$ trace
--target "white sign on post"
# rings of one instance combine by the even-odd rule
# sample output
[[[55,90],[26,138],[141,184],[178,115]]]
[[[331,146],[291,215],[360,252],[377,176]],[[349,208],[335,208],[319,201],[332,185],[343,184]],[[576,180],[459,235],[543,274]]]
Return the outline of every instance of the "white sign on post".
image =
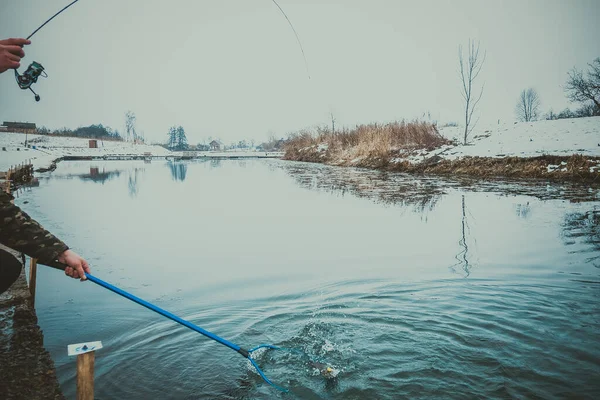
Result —
[[[103,347],[101,341],[96,341],[94,342],[90,342],[75,344],[68,345],[68,356],[73,356],[82,354],[98,350]]]

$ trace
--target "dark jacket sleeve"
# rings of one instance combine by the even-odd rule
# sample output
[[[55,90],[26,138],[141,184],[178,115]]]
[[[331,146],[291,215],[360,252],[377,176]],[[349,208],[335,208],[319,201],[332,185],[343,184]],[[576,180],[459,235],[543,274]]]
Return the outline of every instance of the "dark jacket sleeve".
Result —
[[[42,264],[56,259],[58,255],[68,249],[68,246],[42,227],[41,225],[32,219],[18,207],[12,204],[13,196],[7,193],[0,191],[0,243],[13,249],[19,251],[39,260]]]

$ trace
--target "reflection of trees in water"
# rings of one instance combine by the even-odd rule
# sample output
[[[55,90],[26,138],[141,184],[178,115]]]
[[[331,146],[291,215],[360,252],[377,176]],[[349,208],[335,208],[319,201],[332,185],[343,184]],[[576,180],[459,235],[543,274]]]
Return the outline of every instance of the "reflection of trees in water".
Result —
[[[517,216],[524,219],[528,219],[530,215],[531,211],[531,207],[529,202],[525,203],[527,204],[516,204],[515,207],[515,211]]]
[[[323,191],[340,196],[351,195],[357,197],[370,199],[380,204],[389,205],[412,206],[418,213],[432,210],[445,192],[443,187],[435,183],[433,179],[421,178],[415,178],[409,175],[389,173],[363,169],[345,168],[339,168],[320,165],[295,163],[288,163],[282,168],[301,186],[313,190]]]
[[[171,161],[168,163],[171,173],[172,179],[175,181],[184,181],[186,177],[187,171],[187,164],[184,162],[175,162]]]
[[[128,184],[129,192],[129,196],[132,197],[136,197],[138,193],[139,189],[138,184],[139,186],[138,174],[140,174],[145,170],[142,168],[133,168],[135,169],[129,171]]]
[[[210,163],[210,167],[213,168],[219,168],[221,165],[222,160],[218,158],[211,158]]]
[[[363,169],[341,168],[310,164],[291,163],[283,167],[295,180],[300,186],[310,189],[324,191],[341,196],[348,194],[358,197],[371,199],[377,203],[412,207],[413,211],[420,213],[433,210],[445,193],[446,188],[458,186],[456,181],[446,180],[435,178],[383,172]],[[455,257],[456,263],[450,266],[451,271],[468,277],[474,265],[473,260],[474,256],[472,246],[476,246],[476,240],[472,235],[469,221],[473,221],[473,216],[468,210],[464,193],[461,202],[461,233],[458,243],[459,250]]]
[[[284,161],[268,163],[269,169],[274,170],[281,168],[285,171],[300,185],[310,189],[321,190],[340,195],[351,194],[355,196],[369,198],[379,203],[387,204],[410,205],[415,207],[416,211],[425,211],[433,209],[448,189],[455,189],[467,192],[490,192],[508,195],[524,195],[544,200],[557,199],[564,199],[574,202],[597,201],[600,190],[600,186],[581,185],[574,183],[557,183],[540,185],[540,181],[528,180],[511,180],[488,179],[484,180],[465,177],[445,177],[395,173],[374,170],[331,166],[319,164]],[[522,204],[517,211],[520,217],[529,218],[531,210],[527,204]]]
[[[600,184],[586,185],[582,185],[576,182],[559,182],[549,183],[538,180],[531,179],[527,180],[512,180],[496,178],[488,178],[484,180],[480,179],[464,177],[455,177],[453,178],[443,178],[443,184],[449,187],[456,187],[464,191],[483,192],[491,192],[504,195],[529,196],[542,200],[568,200],[573,203],[582,202],[597,201],[600,196]]]
[[[104,167],[101,171],[98,167],[90,167],[90,172],[83,174],[74,174],[70,173],[66,174],[52,174],[48,176],[38,178],[41,180],[47,181],[56,180],[68,180],[76,178],[79,178],[80,180],[103,184],[115,178],[119,177],[122,172],[122,170],[105,171]]]
[[[464,193],[475,192],[486,192],[501,195],[522,195],[545,200],[567,200],[573,203],[597,201],[600,196],[600,185],[582,185],[575,183],[562,183],[542,184],[537,180],[505,180],[461,178],[448,178],[391,173],[374,170],[327,166],[328,165],[285,161],[287,162],[269,162],[267,165],[270,170],[282,169],[301,186],[310,189],[328,192],[339,196],[352,195],[388,205],[411,206],[414,211],[421,212],[432,210],[447,190],[455,189]],[[563,237],[568,245],[578,243],[587,244],[590,255],[586,261],[600,269],[600,206],[594,206],[593,210],[566,214],[563,225]],[[477,240],[471,233],[469,222],[473,222],[473,217],[469,212],[464,194],[461,203],[461,231],[458,243],[459,251],[455,256],[456,262],[450,270],[469,276],[472,269],[477,263]],[[518,217],[528,219],[532,214],[531,202],[526,201],[515,206],[515,212]]]
[[[45,178],[49,180],[54,179],[72,179],[76,177],[84,181],[91,181],[95,183],[99,183],[104,184],[104,183],[120,176],[123,170],[117,170],[107,171],[103,168],[100,168],[92,165],[89,169],[90,172],[85,174],[74,174],[56,175]],[[145,168],[139,167],[135,167],[128,170],[128,189],[130,197],[135,197],[138,193],[141,173],[145,171]]]
[[[461,204],[462,217],[461,218],[461,236],[458,242],[460,250],[454,257],[458,261],[449,268],[454,272],[457,272],[456,268],[459,267],[464,271],[464,277],[468,277],[473,266],[470,260],[472,256],[469,253],[468,237],[471,233],[467,215],[467,211],[465,199],[465,195],[463,193]],[[473,216],[469,213],[471,217]]]
[[[591,263],[597,268],[600,268],[600,209],[596,206],[592,209],[585,212],[575,212],[566,214],[563,223],[563,238],[568,246],[578,242],[588,244],[591,248],[592,255],[586,259],[586,262]]]

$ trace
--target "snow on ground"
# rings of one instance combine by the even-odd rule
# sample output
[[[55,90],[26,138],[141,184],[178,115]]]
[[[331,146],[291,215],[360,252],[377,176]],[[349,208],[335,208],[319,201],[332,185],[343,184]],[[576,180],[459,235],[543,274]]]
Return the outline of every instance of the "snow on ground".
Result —
[[[522,157],[532,157],[544,155],[552,155],[569,156],[576,153],[591,156],[600,156],[600,117],[581,118],[528,122],[524,122],[486,126],[477,125],[471,134],[471,143],[466,146],[461,145],[451,147],[434,153],[448,159],[454,159],[466,156],[495,157],[513,156]],[[456,127],[444,127],[439,132],[448,139],[455,139],[461,142],[464,128]]]
[[[490,157],[497,158],[512,156],[527,158],[545,155],[570,156],[576,154],[600,157],[600,117],[580,118],[491,125],[477,125],[470,135],[468,144],[462,146],[464,127],[445,127],[438,129],[441,135],[458,144],[446,145],[431,151],[425,150],[413,151],[393,159],[392,162],[408,161],[412,163],[422,162],[434,156],[439,156],[445,159],[453,160],[468,156]]]
[[[141,156],[148,152],[153,156],[165,157],[169,156],[178,157],[185,156],[185,152],[177,151],[172,152],[158,145],[137,145],[129,142],[100,140],[97,141],[98,148],[89,148],[89,139],[79,138],[27,134],[27,142],[30,148],[25,147],[25,134],[0,132],[0,171],[6,171],[12,166],[31,161],[35,169],[42,168],[48,168],[55,159],[66,156],[94,156],[98,157],[107,156]],[[218,152],[195,152],[196,156],[203,157],[220,157],[224,158],[243,157],[260,157],[279,158],[283,156],[282,152],[228,151]]]
[[[24,148],[25,134],[17,133],[0,132],[0,171],[6,171],[13,165],[31,161],[35,169],[49,167],[52,161],[63,156],[94,156],[117,155],[143,155],[148,152],[155,156],[166,156],[172,154],[169,150],[157,145],[137,145],[132,143],[117,141],[97,140],[98,148],[89,148],[89,139],[27,134],[27,142],[32,148]],[[6,151],[1,149],[6,147]]]

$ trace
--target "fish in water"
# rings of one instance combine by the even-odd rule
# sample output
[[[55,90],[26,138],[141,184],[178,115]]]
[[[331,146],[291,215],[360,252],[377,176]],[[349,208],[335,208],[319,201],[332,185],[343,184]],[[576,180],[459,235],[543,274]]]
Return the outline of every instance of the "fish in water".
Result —
[[[311,367],[317,369],[322,376],[328,379],[332,379],[336,377],[337,376],[339,371],[338,371],[333,368],[332,367],[320,362],[315,361],[311,361],[310,363]]]

